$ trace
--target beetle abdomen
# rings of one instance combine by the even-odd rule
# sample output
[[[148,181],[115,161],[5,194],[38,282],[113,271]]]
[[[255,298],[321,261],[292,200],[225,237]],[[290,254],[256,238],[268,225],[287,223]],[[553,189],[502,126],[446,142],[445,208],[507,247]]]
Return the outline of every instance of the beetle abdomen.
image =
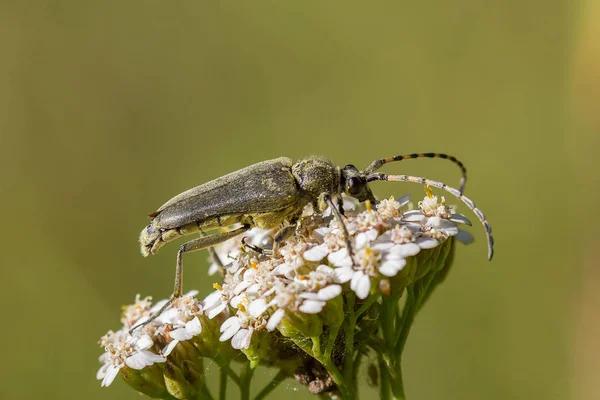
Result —
[[[202,221],[194,222],[186,224],[180,227],[169,229],[158,228],[154,226],[154,221],[147,226],[141,231],[139,239],[142,255],[146,257],[151,254],[155,254],[163,245],[179,238],[206,230],[210,230],[225,226],[229,226],[242,221],[243,215],[227,215],[225,216],[219,216]]]

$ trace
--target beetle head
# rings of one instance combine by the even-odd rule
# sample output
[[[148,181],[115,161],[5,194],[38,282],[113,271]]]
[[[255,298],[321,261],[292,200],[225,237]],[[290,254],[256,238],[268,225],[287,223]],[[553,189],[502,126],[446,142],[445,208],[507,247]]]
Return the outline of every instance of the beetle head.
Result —
[[[347,195],[355,198],[361,202],[368,200],[375,202],[374,197],[367,183],[366,176],[353,165],[349,164],[344,167],[341,171],[341,180],[340,178],[341,191]]]
[[[139,241],[142,255],[145,257],[149,255],[154,253],[153,248],[155,244],[160,238],[162,234],[159,230],[155,229],[152,224],[150,224],[142,230],[140,234]]]

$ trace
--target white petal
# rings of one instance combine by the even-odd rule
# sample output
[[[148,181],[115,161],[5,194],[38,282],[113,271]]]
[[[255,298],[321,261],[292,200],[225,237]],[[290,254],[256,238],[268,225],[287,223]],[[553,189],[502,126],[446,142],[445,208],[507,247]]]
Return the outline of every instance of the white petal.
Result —
[[[438,229],[443,229],[456,228],[456,225],[452,222],[446,219],[436,216],[434,216],[429,218],[426,225],[431,226]]]
[[[469,244],[474,242],[474,238],[470,232],[459,230],[459,231],[454,237],[460,242],[464,244]]]
[[[238,306],[245,297],[243,293],[242,295],[238,295],[234,297],[230,300],[230,306],[236,309],[238,308]]]
[[[355,291],[358,285],[359,280],[366,275],[361,271],[356,271],[353,275],[351,280],[350,283],[350,288]]]
[[[197,290],[191,290],[187,292],[184,296],[191,297],[197,296],[196,295],[200,292]]]
[[[312,233],[313,237],[317,239],[323,239],[327,233],[331,232],[332,229],[328,227],[319,227],[321,228],[314,229]]]
[[[328,255],[328,261],[332,264],[338,267],[352,267],[352,261],[348,254],[348,251],[345,247],[339,250]]]
[[[245,280],[241,282],[234,288],[233,293],[234,295],[238,295],[252,284],[252,282],[248,280]]]
[[[256,274],[256,270],[253,268],[245,270],[245,271],[243,275],[243,279],[245,280],[252,281],[254,280]]]
[[[409,222],[416,222],[418,223],[423,222],[427,220],[427,217],[419,211],[414,211],[412,212],[410,211],[405,213],[402,217],[402,221]]]
[[[461,224],[465,224],[470,226],[472,225],[469,219],[463,215],[459,214],[452,214],[449,219],[450,221]]]
[[[357,205],[357,201],[353,198],[348,198],[350,197],[343,196],[342,198],[344,211],[345,210],[352,210],[356,209]]]
[[[355,290],[354,290],[358,298],[363,299],[364,299],[368,297],[371,285],[370,279],[368,275],[363,275],[359,280],[356,286]]]
[[[445,228],[442,230],[449,236],[454,236],[458,234],[459,232],[459,231],[458,227],[454,226],[449,227]]]
[[[195,318],[191,320],[186,323],[185,328],[190,335],[194,336],[200,334],[202,330],[202,326],[198,317],[195,317]]]
[[[304,293],[300,293],[299,297],[304,299],[313,300],[319,300],[319,297],[317,293],[309,292],[302,292]]]
[[[397,264],[392,262],[384,262],[379,268],[379,272],[383,275],[388,276],[386,277],[391,277],[395,276],[398,272]]]
[[[433,238],[422,237],[417,239],[416,243],[418,244],[421,249],[430,249],[435,247],[439,245],[439,243],[437,240]]]
[[[156,318],[156,321],[160,324],[177,324],[180,320],[180,313],[178,309],[174,308],[169,308],[166,310]]]
[[[271,331],[275,330],[277,326],[278,326],[285,314],[285,310],[283,309],[279,309],[273,313],[269,319],[266,328],[268,329],[267,330]]]
[[[249,348],[251,340],[252,334],[252,330],[248,329],[240,329],[234,336],[231,342],[232,347],[235,349],[245,349]]]
[[[365,247],[368,243],[373,241],[377,239],[378,233],[378,231],[374,229],[367,230],[369,231],[358,233],[360,234],[356,235],[355,242],[355,249],[360,249]]]
[[[140,370],[147,366],[147,364],[144,356],[143,353],[139,352],[135,352],[134,354],[129,357],[125,360],[125,364],[129,367],[133,369]]]
[[[138,349],[147,349],[153,346],[153,342],[150,336],[146,334],[143,334],[136,342],[135,347]]]
[[[221,291],[217,290],[209,294],[202,302],[203,305],[205,309],[207,309],[212,307],[220,303],[221,301],[222,296],[221,295]]]
[[[226,309],[227,305],[224,303],[221,304],[209,310],[207,310],[207,317],[210,319],[212,319],[218,315]]]
[[[214,263],[212,263],[209,267],[208,272],[207,272],[209,276],[212,276],[216,274],[221,268],[220,266]]]
[[[395,245],[393,242],[389,241],[382,241],[380,242],[375,242],[371,247],[372,249],[380,252],[384,252],[387,250],[391,249]]]
[[[179,342],[179,340],[172,340],[168,345],[164,347],[161,353],[162,353],[164,357],[167,357],[169,355]]]
[[[344,268],[336,268],[334,271],[334,278],[337,283],[345,283],[351,280],[355,272],[351,267],[346,267]]]
[[[410,195],[408,194],[402,196],[396,200],[399,204],[399,207],[402,207],[409,203],[410,199]]]
[[[249,314],[254,318],[258,318],[260,316],[266,311],[268,307],[267,303],[265,299],[256,299],[249,304],[248,309]]]
[[[106,376],[106,372],[109,366],[109,364],[105,364],[101,366],[101,368],[97,371],[96,378],[98,380],[104,380],[102,379]]]
[[[114,380],[116,376],[117,376],[120,369],[121,368],[110,365],[107,369],[105,375],[101,384],[102,387],[108,387]]]
[[[180,341],[183,341],[191,339],[193,335],[189,334],[186,329],[182,327],[174,330],[169,333],[172,339]]]
[[[246,293],[251,294],[257,294],[262,288],[260,284],[256,283],[250,286],[246,289]]]
[[[169,300],[167,299],[163,299],[154,304],[150,310],[149,311],[150,314],[153,314],[159,311]],[[137,322],[140,323],[142,322],[140,318],[140,321]]]
[[[315,314],[320,312],[324,306],[325,302],[317,300],[305,300],[302,304],[298,309],[298,310],[307,314]]]
[[[161,362],[165,362],[166,360],[167,359],[160,355],[156,354],[147,350],[142,350],[141,352],[147,365],[151,365],[154,363]]]
[[[303,253],[303,256],[305,260],[313,262],[317,262],[321,260],[326,257],[328,253],[328,249],[326,244],[320,244],[322,245],[315,246],[308,250]]]
[[[240,329],[240,324],[239,319],[235,316],[229,318],[221,325],[220,330],[222,334],[219,339],[219,341],[227,341],[237,333]]]
[[[317,267],[316,271],[321,272],[327,274],[333,274],[334,270],[334,269],[326,265],[322,264]]]
[[[392,254],[395,256],[403,258],[413,256],[419,253],[421,249],[418,244],[412,243],[408,243],[406,244],[400,244],[395,246],[390,250],[390,254]]]
[[[318,296],[320,300],[322,300],[326,301],[334,298],[341,294],[343,288],[339,285],[330,285],[320,290],[319,289]]]

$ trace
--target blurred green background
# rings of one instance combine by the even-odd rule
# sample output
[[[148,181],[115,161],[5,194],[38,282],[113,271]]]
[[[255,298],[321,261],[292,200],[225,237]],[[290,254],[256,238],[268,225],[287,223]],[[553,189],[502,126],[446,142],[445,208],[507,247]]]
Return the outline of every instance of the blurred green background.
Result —
[[[600,351],[598,233],[600,122],[599,2],[576,3],[562,0],[385,2],[352,4],[348,2],[76,1],[0,1],[0,170],[2,297],[0,399],[139,399],[119,378],[109,389],[94,380],[101,351],[96,342],[107,330],[119,328],[120,305],[130,303],[136,293],[162,298],[171,294],[176,244],[147,259],[141,258],[136,239],[150,212],[183,190],[254,162],[285,155],[295,159],[314,153],[329,156],[337,163],[365,167],[373,158],[423,151],[447,152],[464,161],[470,173],[466,191],[491,221],[497,243],[495,260],[488,264],[482,227],[471,229],[478,242],[458,249],[453,271],[418,317],[409,340],[404,365],[409,399],[599,399]],[[415,160],[386,167],[389,172],[416,174],[454,184],[458,181],[458,169],[442,160]],[[214,278],[206,278],[206,253],[188,257],[185,285],[208,293]],[[380,183],[373,186],[380,196],[424,193],[419,185]],[[273,398],[309,399],[304,390],[290,380],[280,387]],[[265,381],[272,373],[261,369],[257,381]],[[363,381],[365,398],[376,395]]]

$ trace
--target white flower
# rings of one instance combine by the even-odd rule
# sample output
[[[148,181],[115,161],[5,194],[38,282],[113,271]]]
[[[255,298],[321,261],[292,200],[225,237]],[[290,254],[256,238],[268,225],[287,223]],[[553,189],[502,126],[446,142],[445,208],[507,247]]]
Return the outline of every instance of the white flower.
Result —
[[[454,212],[453,207],[446,206],[445,201],[445,197],[441,196],[438,202],[438,196],[430,194],[432,192],[428,192],[428,194],[423,200],[418,203],[419,208],[425,216],[429,217],[436,216],[443,218],[449,218]]]
[[[234,349],[248,349],[251,343],[251,340],[254,329],[248,323],[247,319],[238,316],[234,316],[229,318],[221,325],[220,329],[221,335],[219,339],[221,342],[231,339],[231,344]]]
[[[212,319],[218,315],[222,312],[227,308],[227,302],[223,298],[222,294],[220,290],[216,290],[209,294],[204,300],[202,304],[206,314],[209,319]]]
[[[116,332],[110,331],[99,341],[106,351],[99,360],[104,364],[97,373],[97,378],[102,380],[102,386],[110,386],[122,367],[126,366],[133,369],[140,370],[155,363],[165,362],[166,358],[180,341],[189,339],[201,333],[202,328],[199,317],[203,312],[202,306],[195,297],[198,291],[190,291],[185,295],[175,299],[169,307],[160,315],[149,323],[137,329],[130,333],[130,328],[147,321],[153,315],[160,310],[168,300],[162,300],[152,305],[149,297],[142,299],[137,295],[134,305],[125,307],[122,319],[123,327]],[[156,336],[162,336],[171,341],[160,355],[152,351],[155,346]]]
[[[410,200],[410,195],[404,195],[396,201],[393,196],[388,199],[385,199],[378,203],[376,207],[379,214],[384,218],[400,218],[402,215],[400,208],[406,205]]]
[[[162,351],[163,356],[168,356],[179,342],[188,340],[195,336],[199,335],[202,330],[202,326],[198,317],[196,316],[191,320],[185,323],[185,325],[170,332],[169,335],[172,340]]]
[[[115,332],[111,331],[101,339],[101,343],[105,348],[106,352],[99,358],[103,365],[97,373],[97,379],[102,380],[101,386],[109,386],[114,380],[121,368],[126,365],[130,368],[139,370],[158,362],[165,362],[167,359],[148,350],[154,345],[152,338],[146,334],[132,335],[125,329]]]

